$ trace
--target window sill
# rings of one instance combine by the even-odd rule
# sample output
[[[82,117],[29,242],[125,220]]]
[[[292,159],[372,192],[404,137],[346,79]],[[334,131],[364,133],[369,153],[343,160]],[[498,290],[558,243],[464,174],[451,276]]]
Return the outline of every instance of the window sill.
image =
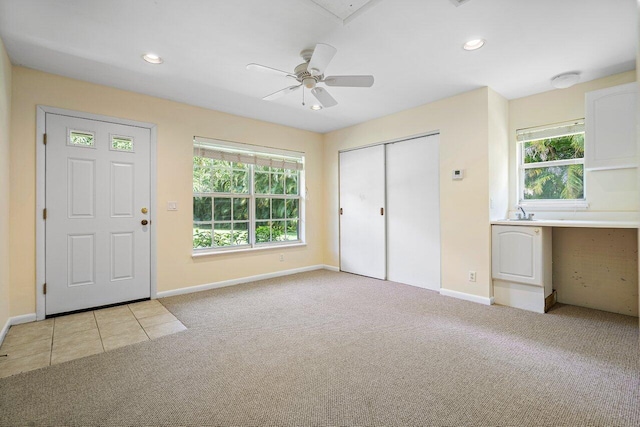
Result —
[[[270,250],[291,248],[298,247],[305,247],[307,244],[304,242],[296,242],[294,243],[287,243],[265,246],[261,246],[249,248],[220,249],[211,249],[194,251],[192,254],[192,258],[196,258],[220,255],[229,254],[248,253],[252,252]]]
[[[523,207],[527,211],[566,211],[585,210],[589,208],[589,203],[586,201],[540,201],[538,202],[530,201],[519,203],[516,207],[516,211],[519,207]]]

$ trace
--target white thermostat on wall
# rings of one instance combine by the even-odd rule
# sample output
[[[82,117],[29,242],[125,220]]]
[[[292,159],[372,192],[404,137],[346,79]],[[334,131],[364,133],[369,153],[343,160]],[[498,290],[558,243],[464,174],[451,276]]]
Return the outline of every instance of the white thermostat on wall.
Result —
[[[455,180],[462,180],[464,176],[464,170],[460,169],[456,170],[453,170],[452,175],[452,179]]]

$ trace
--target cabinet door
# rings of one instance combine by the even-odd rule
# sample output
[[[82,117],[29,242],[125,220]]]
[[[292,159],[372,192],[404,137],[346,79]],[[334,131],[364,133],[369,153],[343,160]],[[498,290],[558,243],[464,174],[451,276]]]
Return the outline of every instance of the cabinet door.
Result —
[[[585,144],[585,169],[611,169],[637,167],[636,118],[637,88],[635,82],[586,93]]]
[[[518,226],[492,226],[492,278],[513,282],[539,286],[543,286],[542,267],[542,235],[540,227]]]
[[[386,279],[386,237],[384,212],[385,202],[385,155],[384,146],[380,145],[367,148],[340,153],[339,178],[340,200],[340,267],[342,271],[382,279]]]

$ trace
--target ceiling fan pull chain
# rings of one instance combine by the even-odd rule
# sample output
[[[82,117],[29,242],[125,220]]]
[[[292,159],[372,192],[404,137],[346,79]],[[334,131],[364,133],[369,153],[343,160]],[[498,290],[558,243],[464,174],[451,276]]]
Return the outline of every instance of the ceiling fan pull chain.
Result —
[[[302,106],[305,106],[304,95],[304,88],[302,88]]]

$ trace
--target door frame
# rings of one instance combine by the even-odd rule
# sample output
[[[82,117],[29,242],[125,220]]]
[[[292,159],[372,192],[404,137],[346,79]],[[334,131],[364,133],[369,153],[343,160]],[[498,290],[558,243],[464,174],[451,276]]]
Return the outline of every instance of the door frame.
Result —
[[[35,283],[36,305],[36,320],[42,320],[46,318],[45,309],[46,299],[43,287],[46,279],[45,254],[45,221],[43,217],[43,211],[45,207],[46,193],[46,179],[45,160],[46,152],[44,142],[44,136],[46,129],[46,114],[48,113],[79,118],[100,121],[149,129],[150,133],[150,220],[152,224],[157,223],[156,218],[157,203],[156,199],[157,181],[157,124],[143,122],[102,115],[83,112],[47,106],[39,105],[36,108],[36,203],[35,209],[36,227],[36,268]],[[156,227],[150,227],[150,299],[157,299],[157,266]]]

